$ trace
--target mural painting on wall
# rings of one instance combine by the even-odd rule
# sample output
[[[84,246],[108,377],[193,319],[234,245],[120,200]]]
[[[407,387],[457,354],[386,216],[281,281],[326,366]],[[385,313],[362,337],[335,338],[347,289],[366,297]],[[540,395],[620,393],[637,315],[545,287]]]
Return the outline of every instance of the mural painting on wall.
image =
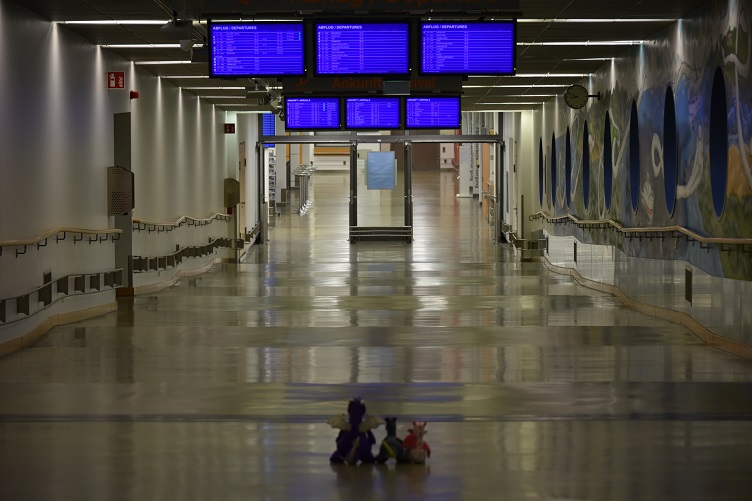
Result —
[[[682,226],[704,236],[738,238],[752,236],[752,64],[752,0],[714,2],[696,18],[683,20],[657,36],[654,41],[632,50],[584,83],[593,92],[601,91],[603,98],[578,111],[570,110],[560,102],[554,123],[558,124],[555,151],[558,176],[553,213],[557,215],[570,213],[581,219],[611,219],[627,227]],[[614,239],[614,243],[631,256],[685,259],[714,276],[752,280],[752,261],[739,245],[723,251],[716,247],[704,248],[696,242],[668,237],[649,239]],[[711,97],[715,71],[720,67],[725,81],[728,167],[723,213],[717,217],[712,194],[710,148]],[[639,192],[636,212],[632,207],[629,149],[630,112],[633,99],[637,105],[639,132]],[[670,152],[665,152],[664,116],[668,86],[673,90],[676,128],[676,169],[667,169],[664,160],[671,161]],[[606,111],[610,116],[612,183],[610,207],[604,192],[604,145]],[[583,125],[586,119],[589,132],[590,191],[588,209],[584,204],[582,175]],[[564,178],[566,131],[568,125],[572,135],[572,202],[567,208]],[[667,176],[670,183],[676,178],[676,186],[665,187]],[[549,104],[546,111],[551,112],[555,108]]]

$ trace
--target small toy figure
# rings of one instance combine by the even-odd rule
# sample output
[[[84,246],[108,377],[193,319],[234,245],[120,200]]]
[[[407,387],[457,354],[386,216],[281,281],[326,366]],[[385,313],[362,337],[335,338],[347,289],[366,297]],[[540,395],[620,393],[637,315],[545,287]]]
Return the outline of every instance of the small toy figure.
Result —
[[[341,415],[330,418],[327,423],[333,427],[341,430],[336,439],[337,448],[330,458],[331,463],[346,463],[354,466],[357,462],[373,463],[375,459],[370,448],[376,441],[371,429],[375,429],[384,422],[381,418],[374,416],[366,416],[366,406],[364,401],[357,397],[349,401],[347,415]]]
[[[403,441],[403,446],[406,452],[407,461],[411,463],[425,463],[426,459],[431,456],[431,449],[427,442],[424,441],[424,437],[427,432],[426,427],[428,422],[417,422],[413,421],[413,428],[408,430],[409,434]]]
[[[396,436],[396,417],[385,417],[387,435],[382,441],[379,452],[375,459],[377,463],[384,463],[390,458],[395,459],[397,463],[404,463],[408,461],[406,453],[403,445],[403,441]]]

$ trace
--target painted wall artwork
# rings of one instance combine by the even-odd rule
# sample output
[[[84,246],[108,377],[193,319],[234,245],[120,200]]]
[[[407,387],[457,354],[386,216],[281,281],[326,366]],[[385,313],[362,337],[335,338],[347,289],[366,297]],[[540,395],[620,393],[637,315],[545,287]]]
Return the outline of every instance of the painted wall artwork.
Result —
[[[582,110],[570,110],[560,97],[544,105],[544,124],[555,124],[555,131],[543,129],[543,143],[551,143],[552,132],[556,137],[556,181],[545,180],[546,186],[556,186],[555,206],[544,196],[543,211],[559,216],[569,213],[581,219],[610,219],[626,227],[683,227],[706,237],[752,238],[752,49],[752,0],[726,0],[712,2],[694,18],[684,19],[642,45],[630,49],[583,83],[593,95],[601,91],[602,99],[594,99]],[[683,238],[672,238],[668,232],[666,238],[615,238],[613,243],[632,256],[683,259],[716,276],[752,281],[752,248],[711,246],[707,248]],[[589,202],[586,208],[583,190],[583,137],[585,120],[588,128],[589,178]],[[565,160],[567,127],[571,136],[571,203],[566,204]],[[633,101],[636,105],[639,149],[629,148]],[[630,180],[630,151],[639,152],[639,180]],[[632,187],[637,186],[636,207],[634,211]],[[577,233],[578,238],[589,240],[592,235]],[[613,174],[607,178],[610,157]],[[610,147],[604,141],[610,134]]]

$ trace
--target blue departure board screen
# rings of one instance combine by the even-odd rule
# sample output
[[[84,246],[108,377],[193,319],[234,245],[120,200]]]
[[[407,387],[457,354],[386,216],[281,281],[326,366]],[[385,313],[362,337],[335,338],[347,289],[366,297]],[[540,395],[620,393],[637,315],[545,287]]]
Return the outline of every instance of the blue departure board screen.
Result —
[[[285,121],[286,129],[291,130],[307,130],[340,129],[340,99],[335,97],[287,97],[285,100]]]
[[[276,135],[276,115],[272,113],[263,113],[262,116],[262,136],[272,136]],[[274,144],[264,144],[264,147],[274,147]]]
[[[215,77],[266,77],[301,76],[305,75],[303,23],[211,23],[209,27],[210,55],[210,76]]]
[[[407,75],[409,71],[409,28],[407,23],[364,23],[360,24],[322,23],[315,26],[316,73],[320,75]]]
[[[513,75],[515,71],[516,49],[516,23],[512,21],[503,22],[473,22],[439,23],[425,22],[421,24],[421,73],[428,74],[495,75]]]
[[[460,98],[457,96],[453,97],[437,96],[435,97],[410,97],[406,98],[406,128],[454,129],[460,128],[461,121],[460,106]]]
[[[346,98],[345,103],[345,127],[348,129],[376,129],[380,130],[393,129],[399,129],[401,125],[400,98],[396,97],[365,97],[361,98]]]

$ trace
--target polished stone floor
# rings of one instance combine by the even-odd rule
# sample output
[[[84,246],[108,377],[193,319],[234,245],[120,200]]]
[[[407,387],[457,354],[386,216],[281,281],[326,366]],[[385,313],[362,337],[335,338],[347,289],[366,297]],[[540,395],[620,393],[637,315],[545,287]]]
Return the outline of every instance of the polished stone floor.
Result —
[[[627,310],[613,297],[578,286],[567,277],[548,272],[538,263],[521,263],[508,246],[493,244],[476,199],[456,199],[453,172],[415,172],[415,243],[348,243],[347,173],[317,172],[313,177],[313,208],[304,216],[294,214],[295,202],[273,221],[269,245],[253,249],[241,265],[218,265],[204,275],[186,279],[162,293],[122,301],[116,313],[54,329],[34,346],[0,360],[0,500],[208,499],[295,500],[748,500],[752,498],[752,362],[707,347],[681,327]],[[329,466],[336,432],[325,423],[330,416],[344,412],[349,397],[364,396],[372,413],[397,416],[401,435],[413,419],[429,421],[427,439],[434,453],[426,465]],[[403,224],[401,186],[394,192],[361,190],[358,198],[361,225]]]

